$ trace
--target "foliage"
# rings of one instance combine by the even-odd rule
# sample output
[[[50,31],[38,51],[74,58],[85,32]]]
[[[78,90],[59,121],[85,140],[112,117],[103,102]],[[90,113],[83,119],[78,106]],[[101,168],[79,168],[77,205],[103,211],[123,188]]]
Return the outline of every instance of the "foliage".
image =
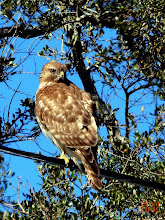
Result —
[[[16,174],[9,169],[9,164],[4,162],[4,158],[0,155],[0,204],[3,204],[4,208],[6,203],[7,204],[10,203],[10,197],[8,196],[4,196],[6,192],[8,185],[11,184],[11,180],[10,179]],[[2,211],[1,213],[0,211],[0,217],[4,216],[3,215]]]
[[[35,135],[36,137],[36,131],[35,127],[31,129],[33,130],[27,132],[29,133],[26,137],[27,129],[27,125],[29,125],[31,121],[34,121],[34,100],[32,100],[28,98],[24,99],[26,100],[21,100],[20,108],[17,109],[15,113],[12,114],[12,119],[10,119],[10,121],[8,116],[7,119],[3,117],[3,121],[1,117],[0,119],[1,127],[1,134],[0,139],[1,143],[3,143],[7,144],[13,142],[27,140],[33,138]],[[8,115],[9,117],[10,112],[10,108],[9,106]]]
[[[165,78],[164,65],[165,61],[164,48],[165,43],[164,14],[165,4],[163,0],[145,1],[136,0],[130,1],[83,0],[55,1],[47,1],[41,0],[25,1],[5,0],[0,3],[2,12],[1,17],[3,23],[0,29],[0,47],[1,51],[0,82],[6,84],[21,72],[20,68],[22,64],[32,56],[36,46],[35,42],[47,42],[40,51],[37,51],[39,58],[55,59],[68,64],[68,70],[74,75],[78,74],[86,91],[90,92],[96,104],[100,129],[98,156],[98,160],[101,168],[109,169],[115,172],[124,173],[142,178],[165,183],[164,175],[165,165],[164,161],[165,115],[164,95],[165,91]],[[45,164],[37,164],[43,184],[37,193],[30,185],[29,194],[25,195],[26,199],[16,206],[14,212],[5,212],[3,219],[141,219],[161,219],[164,215],[164,193],[124,183],[123,184],[115,180],[104,180],[104,190],[100,193],[91,190],[85,182],[81,174],[67,169],[61,170],[56,166]],[[10,104],[7,115],[1,115],[0,141],[4,144],[10,144],[22,141],[34,139],[39,135],[40,131],[35,121],[34,110],[34,99],[24,96],[15,113],[10,111]],[[32,40],[26,57],[20,59],[16,56],[19,51],[17,42],[21,39]],[[155,204],[159,202],[159,209],[152,212],[140,211],[141,203],[151,201]],[[54,42],[53,39],[62,41],[61,51],[55,44],[50,46],[49,42]],[[7,186],[1,186],[2,192]],[[106,132],[101,132],[104,125]],[[13,95],[19,93],[18,88]],[[115,30],[112,38],[110,33]]]

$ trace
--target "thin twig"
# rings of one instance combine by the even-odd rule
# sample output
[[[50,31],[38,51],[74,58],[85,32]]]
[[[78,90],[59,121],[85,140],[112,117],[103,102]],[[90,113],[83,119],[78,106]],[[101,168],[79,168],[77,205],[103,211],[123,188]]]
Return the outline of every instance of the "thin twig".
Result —
[[[27,213],[26,212],[20,202],[19,195],[20,197],[20,177],[18,177],[18,204],[21,209],[22,209],[23,213]]]
[[[21,84],[21,81],[18,86],[13,95],[9,104],[8,113],[7,122],[9,122],[9,118],[11,105],[14,97],[18,90]]]

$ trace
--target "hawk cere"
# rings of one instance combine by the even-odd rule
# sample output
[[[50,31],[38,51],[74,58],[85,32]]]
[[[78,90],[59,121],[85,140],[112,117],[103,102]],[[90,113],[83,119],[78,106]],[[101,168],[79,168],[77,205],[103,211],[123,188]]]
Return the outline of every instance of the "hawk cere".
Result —
[[[41,129],[45,136],[50,138],[53,143],[58,147],[61,152],[60,158],[64,159],[67,164],[69,161],[66,154],[79,166],[79,160],[83,163],[87,174],[88,180],[94,189],[99,190],[102,188],[102,184],[99,178],[99,170],[98,165],[93,153],[92,149],[97,143],[97,127],[94,116],[94,105],[89,93],[84,91],[79,88],[66,78],[66,73],[67,69],[65,65],[55,62],[49,62],[43,67],[40,78],[40,84],[36,94],[35,112],[37,120],[39,124]]]

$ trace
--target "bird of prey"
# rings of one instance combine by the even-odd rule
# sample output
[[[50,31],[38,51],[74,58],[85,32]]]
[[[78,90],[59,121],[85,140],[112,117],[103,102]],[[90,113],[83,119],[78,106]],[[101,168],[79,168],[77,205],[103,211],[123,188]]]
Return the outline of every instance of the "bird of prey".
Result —
[[[79,88],[74,84],[66,78],[66,73],[67,69],[65,65],[53,61],[46,64],[43,68],[40,77],[40,82],[39,87],[36,94],[35,109],[36,117],[42,131],[46,137],[50,138],[54,145],[58,147],[61,152],[60,158],[64,159],[67,164],[69,161],[66,155],[68,155],[79,167],[79,162],[81,161],[86,171],[88,180],[90,184],[94,189],[98,190],[102,190],[102,184],[99,178],[99,170],[96,157],[95,158],[93,150],[97,143],[97,127],[94,115],[94,104],[91,97],[89,93]]]

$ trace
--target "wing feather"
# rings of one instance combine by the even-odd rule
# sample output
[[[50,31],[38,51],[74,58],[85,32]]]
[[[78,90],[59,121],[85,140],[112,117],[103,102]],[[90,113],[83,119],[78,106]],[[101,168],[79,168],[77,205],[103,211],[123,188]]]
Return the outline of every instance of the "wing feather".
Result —
[[[97,142],[97,128],[94,116],[93,117],[92,101],[89,94],[80,89],[73,84],[71,84],[68,86],[63,83],[55,83],[40,89],[39,89],[36,95],[36,105],[35,109],[37,118],[39,118],[40,122],[45,125],[51,134],[59,141],[66,146],[72,147],[76,147],[95,146]]]

